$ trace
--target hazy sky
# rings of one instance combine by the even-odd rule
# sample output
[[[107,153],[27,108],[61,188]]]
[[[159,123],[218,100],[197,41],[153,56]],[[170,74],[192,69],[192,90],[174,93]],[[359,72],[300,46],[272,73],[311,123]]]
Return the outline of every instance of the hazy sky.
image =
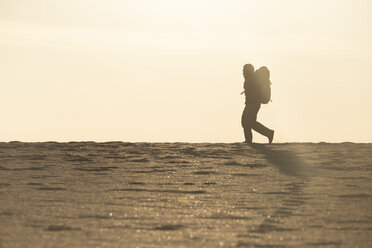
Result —
[[[240,142],[244,140],[240,120],[244,105],[242,67],[245,63],[252,63],[256,68],[266,64],[271,72],[273,102],[261,107],[258,120],[276,131],[275,142],[343,142],[372,142],[372,16],[372,1],[364,0],[131,0],[0,0],[0,105],[1,112],[0,141],[60,141],[83,140],[106,141],[114,140],[131,141]],[[263,142],[267,140],[254,132],[254,141]]]

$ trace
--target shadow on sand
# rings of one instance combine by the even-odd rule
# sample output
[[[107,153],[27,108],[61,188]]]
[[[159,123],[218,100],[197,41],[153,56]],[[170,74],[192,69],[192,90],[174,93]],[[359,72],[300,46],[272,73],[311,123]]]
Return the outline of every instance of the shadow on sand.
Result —
[[[270,148],[263,144],[251,144],[250,146],[257,151],[265,156],[268,162],[277,167],[280,172],[287,175],[291,176],[304,177],[315,176],[315,168],[310,164],[299,157],[295,152],[286,150],[274,150]]]

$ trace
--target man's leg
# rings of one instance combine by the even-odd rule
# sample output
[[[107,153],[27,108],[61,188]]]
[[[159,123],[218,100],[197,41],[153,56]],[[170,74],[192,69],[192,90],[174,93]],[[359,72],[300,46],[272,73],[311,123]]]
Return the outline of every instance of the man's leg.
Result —
[[[252,128],[252,129],[261,134],[265,136],[269,139],[269,143],[272,143],[273,138],[274,134],[274,131],[266,127],[260,123],[256,121],[253,125]]]
[[[251,128],[245,127],[244,130],[245,142],[248,143],[252,143],[252,133]]]
[[[257,114],[258,111],[260,106],[256,104],[247,104],[243,112],[242,119],[242,125],[244,130],[245,142],[248,143],[252,143],[253,136],[252,135],[252,128],[256,122]]]
[[[252,133],[250,125],[250,119],[251,119],[249,115],[250,115],[249,107],[245,106],[242,116],[241,121],[242,126],[244,130],[245,142],[248,143],[252,143]]]

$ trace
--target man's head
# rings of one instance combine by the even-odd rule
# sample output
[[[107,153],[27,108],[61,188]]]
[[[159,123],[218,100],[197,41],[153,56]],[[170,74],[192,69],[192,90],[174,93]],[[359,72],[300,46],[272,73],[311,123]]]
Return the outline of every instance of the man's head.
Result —
[[[243,67],[243,74],[246,78],[246,76],[251,76],[254,72],[254,66],[251,64],[245,64]]]

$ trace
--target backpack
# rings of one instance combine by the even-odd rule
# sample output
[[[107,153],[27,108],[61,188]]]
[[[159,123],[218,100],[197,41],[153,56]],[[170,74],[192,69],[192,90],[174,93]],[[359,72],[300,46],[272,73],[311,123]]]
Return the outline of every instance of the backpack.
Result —
[[[271,98],[271,88],[270,75],[270,71],[266,68],[268,67],[260,67],[255,73],[257,83],[259,87],[260,92],[260,101],[262,104],[266,104],[270,102]]]

